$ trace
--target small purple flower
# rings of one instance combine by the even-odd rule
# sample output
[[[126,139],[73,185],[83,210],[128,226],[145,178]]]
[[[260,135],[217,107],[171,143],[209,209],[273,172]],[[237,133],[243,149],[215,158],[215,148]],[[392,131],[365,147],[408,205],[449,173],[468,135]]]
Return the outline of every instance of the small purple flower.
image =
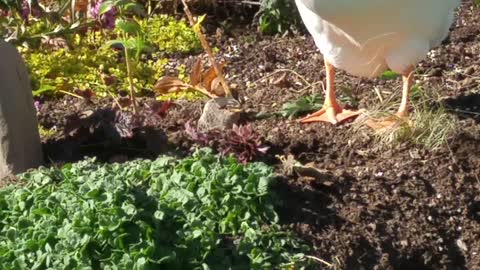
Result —
[[[40,102],[41,101],[35,101],[34,104],[34,106],[37,112],[40,112],[42,105]]]
[[[105,27],[109,29],[113,29],[115,27],[116,17],[116,10],[114,9],[112,9],[106,13],[103,18],[105,25]]]
[[[98,17],[99,9],[102,3],[102,0],[100,0],[98,1],[94,4],[91,6],[90,13],[93,18],[98,19]]]
[[[30,12],[30,8],[28,3],[27,1],[23,1],[21,7],[20,15],[24,21],[28,22]]]
[[[115,27],[116,15],[117,13],[115,8],[112,8],[101,16],[101,18],[99,18],[99,10],[102,4],[103,0],[98,0],[92,7],[90,11],[91,16],[95,19],[100,21],[103,27],[107,28],[108,29],[112,29]]]
[[[26,22],[28,23],[29,21],[29,17],[30,15],[36,18],[41,17],[42,15],[42,11],[37,8],[35,8],[35,7],[31,9],[29,4],[27,0],[23,0],[22,3],[20,13],[21,18]]]

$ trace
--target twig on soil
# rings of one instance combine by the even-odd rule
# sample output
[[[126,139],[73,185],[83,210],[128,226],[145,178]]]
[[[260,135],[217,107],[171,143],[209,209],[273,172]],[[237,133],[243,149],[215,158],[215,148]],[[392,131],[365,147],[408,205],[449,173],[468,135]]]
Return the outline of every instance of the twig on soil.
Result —
[[[116,97],[110,92],[108,92],[116,104],[119,108],[119,109],[123,109],[123,108]]]
[[[198,88],[194,88],[194,90],[198,91],[207,96],[210,98],[217,98],[218,96],[214,94],[204,90],[205,89]],[[227,95],[228,97],[228,94]]]
[[[341,262],[339,258],[337,257],[339,256],[335,256],[334,258],[337,264],[337,265],[341,265]]]
[[[304,256],[311,259],[312,259],[325,265],[330,268],[334,267],[333,266],[333,264],[329,263],[324,260],[313,256],[307,255]]]
[[[318,81],[313,83],[312,84],[301,89],[297,91],[295,90],[288,90],[293,92],[296,93],[301,93],[310,88],[314,88],[315,90],[315,87],[313,86],[320,84],[322,88],[322,91],[325,93],[326,92],[324,82],[322,81]]]
[[[222,71],[215,60],[211,49],[207,41],[200,28],[195,27],[196,24],[192,14],[185,0],[181,0],[184,6],[184,11],[188,18],[190,23],[198,37],[202,45],[205,50],[212,65],[214,69],[217,74],[217,76],[221,83],[225,92],[226,97],[232,97],[232,94],[230,89],[223,75]]]
[[[383,103],[384,99],[382,94],[378,88],[379,87],[374,87],[374,90],[378,97],[381,103]]]
[[[319,84],[321,84],[324,92],[325,92],[323,82],[320,81],[320,82],[311,83],[305,79],[305,77],[301,75],[297,72],[293,70],[289,69],[278,69],[267,75],[251,83],[254,85],[261,81],[271,77],[279,73],[284,72],[289,72],[293,74],[303,81],[303,82],[308,85],[300,90],[293,90],[289,89],[289,91],[296,93],[301,93],[307,89],[310,88],[314,88],[314,85]]]
[[[58,90],[59,92],[64,94],[69,95],[80,99],[84,99],[86,98],[79,95],[66,91],[62,90]]]
[[[457,158],[456,160],[455,155],[452,150],[449,143],[446,143],[446,146],[450,153],[452,161],[453,161],[453,163],[457,165],[458,163]]]
[[[255,5],[260,6],[261,4],[261,2],[257,2],[245,0],[241,2],[242,4]]]

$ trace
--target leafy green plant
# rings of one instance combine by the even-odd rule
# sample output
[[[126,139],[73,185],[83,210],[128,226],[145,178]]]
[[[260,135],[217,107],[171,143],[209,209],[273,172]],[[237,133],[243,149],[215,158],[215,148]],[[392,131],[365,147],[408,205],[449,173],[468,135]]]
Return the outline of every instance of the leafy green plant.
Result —
[[[179,52],[184,53],[195,53],[201,51],[202,48],[200,42],[191,27],[184,21],[177,21],[173,17],[165,15],[156,15],[140,22],[141,27],[146,39],[150,45],[155,47],[162,51],[169,53]]]
[[[384,72],[380,75],[380,79],[385,80],[391,80],[395,79],[400,76],[399,74],[394,72],[390,70],[388,70]]]
[[[271,34],[276,33],[282,33],[292,28],[300,25],[301,21],[300,17],[295,4],[294,0],[262,0],[260,9],[257,15],[259,15],[259,27],[262,32]]]
[[[47,129],[41,125],[39,123],[38,128],[38,130],[41,137],[44,138],[48,138],[46,139],[53,137],[56,133],[57,132],[53,129]]]
[[[295,101],[283,104],[282,109],[278,112],[281,116],[291,118],[317,110],[323,107],[323,100],[321,96],[317,94],[313,94],[315,95],[301,97]]]
[[[40,45],[42,40],[56,38],[64,38],[89,27],[94,26],[95,22],[89,19],[83,18],[75,18],[72,15],[69,23],[64,19],[72,4],[72,0],[67,0],[44,2],[40,5],[38,0],[21,0],[9,1],[3,0],[3,5],[0,1],[0,36],[9,42],[19,45],[37,48]],[[75,1],[77,4],[81,1]]]
[[[0,0],[0,9],[5,10],[19,9],[18,2],[17,0]]]
[[[102,51],[98,53],[96,49],[83,44],[80,44],[71,50],[66,49],[48,50],[21,49],[22,54],[26,61],[31,77],[35,96],[46,94],[56,94],[62,92],[70,92],[75,88],[83,90],[90,89],[94,89],[98,93],[105,93],[109,88],[102,80],[102,74],[103,74],[116,67],[116,53],[113,51]],[[122,78],[120,72],[116,75]]]
[[[291,234],[280,229],[268,187],[272,179],[272,168],[260,163],[241,165],[233,158],[220,158],[211,154],[208,149],[201,149],[191,157],[180,160],[170,157],[161,157],[154,161],[138,160],[122,164],[100,164],[91,159],[59,168],[42,169],[26,173],[19,177],[25,181],[25,186],[10,186],[0,190],[0,269],[17,269],[228,269],[303,269],[306,263],[301,251],[305,249]]]
[[[55,50],[47,49],[19,48],[24,58],[31,75],[33,92],[34,96],[51,95],[74,91],[74,89],[94,91],[97,96],[103,97],[111,93],[129,89],[129,84],[126,65],[124,61],[119,63],[118,51],[110,49],[98,49],[108,41],[111,35],[97,31],[90,31],[82,35],[77,34],[72,39],[70,49],[62,48]],[[158,78],[163,76],[168,59],[162,58],[159,52],[153,52],[148,58],[142,56],[139,61],[131,62],[132,73],[135,75],[132,80],[136,88],[144,90],[152,89]],[[203,96],[190,91],[164,97],[170,99],[184,98],[197,99]],[[179,66],[179,74],[183,73],[183,67]]]
[[[109,1],[104,1],[99,8],[98,15],[101,16],[105,14],[115,7],[119,12],[119,18],[115,21],[115,28],[121,32],[120,38],[108,41],[104,47],[109,47],[119,45],[123,47],[125,64],[127,71],[127,76],[129,84],[130,96],[134,113],[136,113],[135,86],[133,80],[132,59],[139,60],[141,53],[149,49],[140,33],[141,31],[140,25],[134,20],[126,16],[131,12],[142,13],[143,7],[132,0],[111,0]],[[134,52],[135,58],[131,57]]]
[[[308,113],[313,112],[322,108],[323,106],[324,100],[322,96],[318,94],[314,94],[309,96],[303,96],[294,101],[283,104],[281,110],[274,113],[274,114],[291,119],[295,117],[304,115]],[[342,95],[338,98],[341,103],[347,103],[352,106],[356,106],[358,102],[353,96],[351,89],[343,87],[339,91]]]

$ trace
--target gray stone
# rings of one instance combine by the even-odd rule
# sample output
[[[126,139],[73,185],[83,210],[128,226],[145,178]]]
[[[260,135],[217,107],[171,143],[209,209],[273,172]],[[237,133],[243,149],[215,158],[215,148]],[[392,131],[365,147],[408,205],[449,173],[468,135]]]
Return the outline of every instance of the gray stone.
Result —
[[[22,173],[31,168],[37,167],[42,164],[43,158],[35,110],[33,102],[32,91],[27,70],[22,58],[14,46],[0,40],[0,144],[0,179],[12,174]]]
[[[207,131],[213,129],[218,129],[223,130],[232,128],[234,124],[238,123],[240,119],[240,111],[238,108],[239,103],[231,99],[223,98],[216,98],[208,101],[205,105],[201,116],[198,122],[198,129],[202,131]]]

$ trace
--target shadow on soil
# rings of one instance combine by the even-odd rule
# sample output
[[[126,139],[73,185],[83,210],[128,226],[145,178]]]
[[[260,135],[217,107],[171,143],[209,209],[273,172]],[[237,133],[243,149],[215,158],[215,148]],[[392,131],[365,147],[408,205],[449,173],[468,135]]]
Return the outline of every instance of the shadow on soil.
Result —
[[[474,120],[478,123],[480,123],[480,93],[474,93],[476,94],[465,95],[447,99],[443,101],[443,104],[453,113],[457,115],[462,119],[470,118]]]
[[[132,136],[126,136],[121,133],[128,128],[119,127],[115,119],[116,115],[114,110],[110,109],[99,109],[92,112],[90,116],[81,118],[74,114],[67,117],[67,122],[63,136],[58,139],[54,138],[50,139],[43,144],[44,157],[47,162],[72,162],[80,160],[88,156],[95,156],[98,160],[107,162],[112,161],[125,161],[132,157],[153,158],[159,154],[164,152],[168,149],[167,137],[163,131],[146,128],[132,132]]]

